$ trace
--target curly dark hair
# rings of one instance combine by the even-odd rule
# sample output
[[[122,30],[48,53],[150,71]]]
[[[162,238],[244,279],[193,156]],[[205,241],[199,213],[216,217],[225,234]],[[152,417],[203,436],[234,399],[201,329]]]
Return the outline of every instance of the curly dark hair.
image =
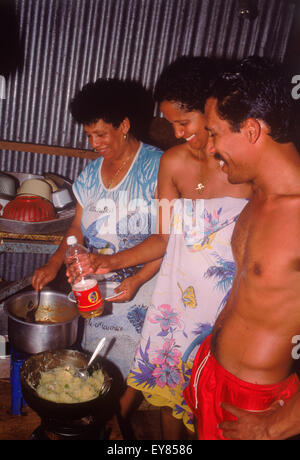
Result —
[[[156,84],[154,91],[154,98],[159,104],[164,101],[175,101],[184,111],[200,111],[204,114],[204,109],[207,96],[207,91],[210,85],[216,76],[218,68],[217,62],[210,58],[205,57],[185,56],[181,56],[163,70]]]
[[[229,123],[233,132],[239,132],[244,121],[249,118],[254,118],[263,120],[270,128],[270,136],[279,143],[292,142],[295,135],[295,104],[291,94],[291,87],[290,82],[281,65],[266,58],[254,56],[243,59],[232,68],[231,71],[223,73],[216,79],[209,92],[209,97],[217,99],[217,107],[218,115]]]
[[[120,80],[116,78],[108,79],[101,78],[93,82],[89,82],[75,95],[70,104],[70,111],[76,122],[88,125],[95,123],[100,119],[116,128],[118,128],[123,120],[128,117],[131,126],[130,131],[137,139],[142,139],[148,131],[153,115],[154,103],[151,91],[147,90],[138,82],[129,80]]]

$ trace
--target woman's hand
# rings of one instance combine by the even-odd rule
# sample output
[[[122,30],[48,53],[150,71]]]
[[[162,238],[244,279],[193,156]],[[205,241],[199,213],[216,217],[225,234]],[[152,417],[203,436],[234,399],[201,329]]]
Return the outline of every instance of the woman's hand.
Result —
[[[66,258],[65,260],[65,264],[67,268],[66,271],[66,276],[70,284],[74,284],[79,281],[80,281],[82,277],[86,275],[94,272],[90,264],[89,255],[85,254],[78,254],[75,258],[71,257],[70,259]]]
[[[60,267],[55,264],[48,262],[43,266],[35,270],[31,281],[32,285],[36,291],[43,289],[43,287],[53,280],[56,276],[58,272]]]
[[[134,275],[134,276],[129,277],[122,281],[114,291],[116,295],[114,297],[110,297],[109,300],[110,302],[114,302],[118,303],[130,301],[133,298],[140,286],[140,285],[144,283],[140,280],[138,276]]]
[[[89,256],[91,268],[92,268],[93,273],[98,274],[105,274],[115,270],[115,269],[113,265],[113,256],[109,255],[97,254],[90,254]]]

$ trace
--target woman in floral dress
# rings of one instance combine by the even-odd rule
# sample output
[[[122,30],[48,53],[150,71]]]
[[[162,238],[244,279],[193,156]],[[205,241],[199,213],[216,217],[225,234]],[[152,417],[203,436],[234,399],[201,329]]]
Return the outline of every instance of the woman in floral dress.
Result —
[[[230,242],[235,220],[246,203],[245,197],[249,196],[249,187],[244,185],[233,185],[228,183],[227,177],[210,151],[210,144],[205,126],[204,109],[207,89],[215,70],[214,64],[209,59],[182,57],[165,69],[156,86],[155,96],[166,119],[172,124],[176,137],[185,141],[162,154],[158,176],[158,195],[160,202],[160,232],[152,235],[135,247],[110,256],[93,256],[92,263],[97,274],[152,261],[164,257],[156,283],[151,305],[148,309],[134,361],[127,382],[133,389],[141,391],[150,403],[161,407],[162,439],[183,439],[186,434],[180,419],[193,432],[193,426],[190,410],[184,401],[182,391],[188,383],[193,359],[201,342],[209,332],[230,288],[234,273],[234,265],[230,247]],[[169,239],[169,223],[173,200],[177,200],[173,212],[172,226]]]
[[[175,206],[171,231],[166,253],[161,266],[152,300],[152,305],[148,310],[134,364],[128,379],[128,384],[143,392],[148,402],[156,406],[171,408],[173,417],[181,419],[188,428],[193,430],[193,416],[183,397],[183,390],[189,383],[194,357],[201,343],[210,332],[218,314],[226,302],[235,273],[235,268],[230,243],[235,221],[246,203],[246,199],[226,197],[200,200],[178,200]],[[198,225],[190,225],[191,219],[198,220]]]

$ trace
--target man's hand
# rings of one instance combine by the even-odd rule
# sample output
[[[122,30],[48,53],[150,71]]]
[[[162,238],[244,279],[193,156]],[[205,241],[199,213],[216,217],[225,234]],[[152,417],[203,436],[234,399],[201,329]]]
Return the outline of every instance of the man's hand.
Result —
[[[227,403],[221,403],[221,407],[239,419],[236,421],[225,421],[220,423],[219,427],[223,432],[224,437],[231,440],[269,440],[268,429],[270,418],[274,412],[278,410],[284,404],[281,400],[273,403],[267,411],[259,412],[251,412],[237,407]]]

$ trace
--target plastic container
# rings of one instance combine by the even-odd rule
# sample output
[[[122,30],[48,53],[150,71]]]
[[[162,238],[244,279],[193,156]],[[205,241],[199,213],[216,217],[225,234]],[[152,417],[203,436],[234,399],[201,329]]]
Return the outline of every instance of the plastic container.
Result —
[[[17,192],[17,196],[21,195],[30,196],[38,196],[48,200],[48,201],[52,202],[52,189],[48,182],[44,180],[40,179],[29,179],[24,181],[18,189]]]
[[[82,317],[87,319],[99,316],[103,313],[104,307],[103,301],[96,277],[92,274],[82,275],[89,267],[89,263],[88,250],[83,246],[77,242],[76,236],[69,236],[67,239],[67,245],[68,245],[65,256],[65,264],[69,271],[74,274],[76,282],[72,283],[72,290],[77,303],[78,310]]]
[[[42,222],[51,220],[55,219],[57,215],[53,205],[50,201],[37,196],[17,196],[15,199],[6,204],[3,210],[2,217],[8,219],[12,220],[16,220],[26,222]]]

